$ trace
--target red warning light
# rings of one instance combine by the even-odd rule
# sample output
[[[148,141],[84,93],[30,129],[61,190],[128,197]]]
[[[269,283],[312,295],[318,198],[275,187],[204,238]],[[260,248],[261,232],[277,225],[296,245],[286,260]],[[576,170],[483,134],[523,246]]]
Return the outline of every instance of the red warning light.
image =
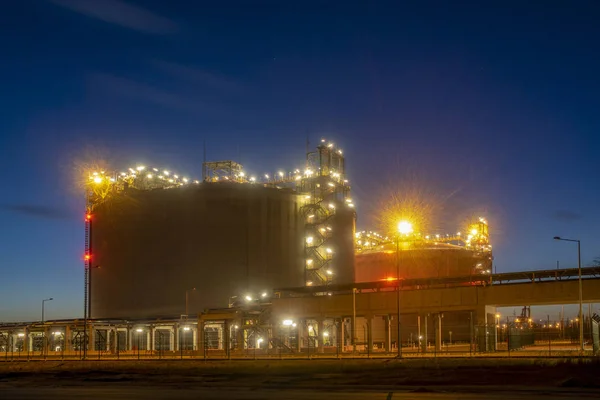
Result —
[[[86,254],[84,257],[84,258],[85,261],[89,261],[91,259],[91,255],[90,254]]]
[[[86,222],[87,221],[91,220],[92,215],[88,213],[87,213],[85,217]]]

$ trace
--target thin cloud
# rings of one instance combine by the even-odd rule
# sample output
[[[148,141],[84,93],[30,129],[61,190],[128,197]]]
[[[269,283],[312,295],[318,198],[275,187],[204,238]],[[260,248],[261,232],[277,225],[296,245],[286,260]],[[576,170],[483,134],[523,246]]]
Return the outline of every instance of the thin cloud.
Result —
[[[207,106],[207,104],[196,99],[187,98],[168,91],[143,83],[134,81],[130,79],[102,73],[95,73],[90,76],[90,83],[97,89],[110,92],[127,98],[144,101],[166,107],[189,112],[214,111],[212,107]]]
[[[31,217],[50,219],[54,219],[61,220],[70,219],[71,215],[67,211],[62,209],[39,205],[25,204],[2,204],[0,207],[1,209],[15,213]]]
[[[574,221],[579,220],[584,217],[582,215],[572,211],[566,210],[558,210],[553,213],[553,218],[562,221]]]
[[[54,4],[89,17],[94,18],[113,24],[145,33],[156,34],[168,34],[177,31],[177,24],[171,20],[158,15],[140,7],[134,6],[119,0],[47,0]]]
[[[156,67],[177,78],[182,79],[221,91],[231,93],[238,93],[242,91],[242,86],[223,75],[198,68],[177,63],[158,60],[153,61],[153,63]]]

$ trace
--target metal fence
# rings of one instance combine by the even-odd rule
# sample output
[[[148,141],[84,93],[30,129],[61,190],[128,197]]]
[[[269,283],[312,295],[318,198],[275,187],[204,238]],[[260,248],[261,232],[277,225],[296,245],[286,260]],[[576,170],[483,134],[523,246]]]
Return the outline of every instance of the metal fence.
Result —
[[[153,336],[134,332],[110,331],[100,329],[93,331],[92,340],[86,340],[83,333],[75,331],[70,338],[60,335],[42,335],[33,337],[29,348],[25,349],[23,338],[14,335],[0,334],[0,357],[3,361],[42,359],[113,359],[197,359],[216,360],[220,359],[367,358],[419,357],[517,357],[521,356],[548,357],[569,357],[581,355],[577,328],[570,329],[553,326],[520,326],[516,324],[507,326],[493,324],[477,325],[459,321],[443,323],[425,319],[417,320],[418,324],[401,323],[399,336],[396,322],[363,318],[354,320],[347,318],[321,321],[306,320],[299,326],[242,326],[214,323],[206,325],[203,332],[195,332],[184,330],[155,329]],[[585,335],[586,355],[598,354],[598,322],[600,318],[596,316],[597,320]]]

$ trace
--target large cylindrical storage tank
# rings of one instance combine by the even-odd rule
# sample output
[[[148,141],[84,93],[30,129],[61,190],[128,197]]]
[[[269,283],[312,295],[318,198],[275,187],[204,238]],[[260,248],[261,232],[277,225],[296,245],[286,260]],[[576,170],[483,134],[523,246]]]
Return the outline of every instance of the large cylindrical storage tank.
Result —
[[[449,277],[460,277],[479,276],[491,268],[491,255],[460,247],[440,243],[436,245],[411,246],[407,248],[400,247],[399,259],[400,279],[444,278]],[[395,244],[388,244],[377,250],[368,250],[356,254],[356,265],[355,270],[356,282],[372,282],[397,278],[397,253]]]
[[[188,292],[188,314],[196,313],[206,308],[227,306],[231,297],[249,294],[255,297],[274,288],[303,286],[304,280],[303,241],[303,223],[299,214],[299,196],[292,191],[247,184],[203,183],[176,188],[143,191],[130,189],[116,195],[95,208],[91,223],[93,264],[91,284],[91,318],[141,318],[185,314],[186,292]]]

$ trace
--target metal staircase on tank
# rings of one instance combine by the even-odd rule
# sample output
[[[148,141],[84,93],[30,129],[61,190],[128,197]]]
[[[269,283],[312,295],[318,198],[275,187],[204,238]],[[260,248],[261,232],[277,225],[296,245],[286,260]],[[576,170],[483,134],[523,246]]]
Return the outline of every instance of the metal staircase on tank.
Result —
[[[329,246],[332,233],[332,228],[329,223],[334,214],[334,209],[329,209],[323,206],[324,197],[320,196],[310,196],[316,200],[307,204],[303,209],[303,214],[305,218],[305,229],[306,285],[323,285],[331,282],[331,274],[327,274],[333,257],[333,250]]]
[[[323,139],[315,151],[307,153],[306,169],[300,182],[299,191],[305,194],[304,205],[299,209],[305,224],[305,241],[304,245],[305,261],[305,286],[324,286],[335,282],[335,268],[336,250],[332,245],[332,239],[336,233],[333,229],[332,222],[338,207],[354,207],[349,196],[350,188],[345,177],[345,160],[340,149]]]

